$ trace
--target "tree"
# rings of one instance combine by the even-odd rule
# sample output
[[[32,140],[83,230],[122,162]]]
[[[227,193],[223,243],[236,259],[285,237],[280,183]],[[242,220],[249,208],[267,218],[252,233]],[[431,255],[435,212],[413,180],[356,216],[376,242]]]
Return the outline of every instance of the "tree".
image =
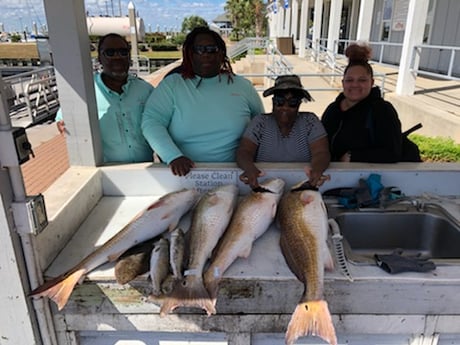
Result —
[[[240,35],[244,37],[253,36],[260,37],[265,35],[266,22],[265,15],[265,6],[262,0],[227,0],[225,7],[225,9],[230,14],[231,22],[232,20],[233,31],[236,36],[236,40],[240,38]]]
[[[193,15],[183,19],[181,31],[184,33],[187,33],[193,30],[195,27],[208,26],[207,21],[202,18],[198,16]]]

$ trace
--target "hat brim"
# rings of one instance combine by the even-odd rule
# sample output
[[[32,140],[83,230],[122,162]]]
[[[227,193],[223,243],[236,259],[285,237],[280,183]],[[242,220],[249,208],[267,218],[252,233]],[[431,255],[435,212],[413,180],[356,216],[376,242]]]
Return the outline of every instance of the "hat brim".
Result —
[[[308,101],[313,101],[313,99],[311,95],[310,95],[308,91],[302,88],[296,87],[291,87],[293,86],[287,87],[274,86],[267,89],[263,92],[263,97],[266,97],[275,93],[275,91],[283,90],[294,90],[301,91],[304,99],[305,99]]]

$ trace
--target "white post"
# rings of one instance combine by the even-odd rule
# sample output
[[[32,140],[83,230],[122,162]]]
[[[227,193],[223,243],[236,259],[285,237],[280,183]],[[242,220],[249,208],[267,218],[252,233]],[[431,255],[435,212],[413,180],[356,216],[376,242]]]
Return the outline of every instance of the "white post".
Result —
[[[320,49],[319,41],[321,37],[322,20],[323,4],[323,0],[315,0],[314,9],[313,30],[312,38],[313,44],[312,48],[316,55],[316,58],[318,58]]]
[[[285,36],[287,37],[291,37],[292,31],[291,25],[292,13],[292,5],[290,0],[289,3],[287,10],[286,8],[285,11]]]
[[[331,7],[329,24],[328,37],[327,46],[329,54],[334,54],[337,52],[335,43],[338,41],[339,37],[340,28],[341,20],[341,13],[343,4],[343,0],[336,0],[331,2]]]
[[[350,40],[352,39],[356,39],[356,35],[358,19],[359,15],[359,0],[353,0],[351,6],[351,12],[349,15],[350,20],[349,21],[348,30],[348,34],[347,38]]]
[[[284,16],[285,12],[283,7],[283,3],[281,1],[277,1],[277,33],[276,37],[282,37],[284,34]]]
[[[138,51],[138,37],[136,19],[135,9],[134,5],[131,0],[128,5],[128,12],[130,27],[130,32],[131,50],[131,54],[133,65],[133,69],[137,71],[139,70]]]
[[[36,316],[33,311],[31,299],[26,296],[29,286],[21,245],[17,234],[14,230],[14,222],[11,211],[11,205],[13,201],[25,201],[25,191],[21,171],[19,165],[8,167],[3,166],[0,170],[0,241],[1,245],[0,256],[0,281],[0,304],[2,308],[0,315],[0,338],[1,344],[41,344],[36,326],[34,323]],[[3,139],[2,144],[10,140],[10,144],[0,146],[0,163],[11,160],[11,156],[15,157],[12,128],[9,116],[9,110],[6,100],[6,85],[0,77],[0,135]]]
[[[300,29],[299,50],[299,57],[304,58],[306,54],[306,42],[308,26],[309,6],[309,1],[307,0],[302,0],[301,7],[301,16]]]
[[[292,8],[291,15],[292,16],[291,23],[291,34],[295,42],[298,39],[299,35],[298,25],[299,20],[299,0],[292,0],[291,3]]]
[[[414,51],[414,47],[423,43],[423,36],[427,15],[429,0],[410,0],[409,5],[402,51],[398,74],[398,78],[396,88],[396,94],[401,95],[413,95],[415,89],[416,73],[419,63],[419,55]],[[413,58],[413,65],[411,63]]]
[[[369,41],[370,39],[371,26],[372,22],[372,17],[374,5],[374,0],[361,0],[358,23],[357,33],[356,40],[363,41]]]
[[[90,44],[86,19],[86,14],[83,0],[76,1],[70,0],[45,0],[44,2],[50,38],[50,43],[53,53],[53,58],[59,92],[59,98],[68,135],[66,136],[70,165],[91,166],[99,165],[103,160],[102,149],[94,88],[93,71],[90,53]],[[72,49],[69,49],[69,42],[72,42]]]

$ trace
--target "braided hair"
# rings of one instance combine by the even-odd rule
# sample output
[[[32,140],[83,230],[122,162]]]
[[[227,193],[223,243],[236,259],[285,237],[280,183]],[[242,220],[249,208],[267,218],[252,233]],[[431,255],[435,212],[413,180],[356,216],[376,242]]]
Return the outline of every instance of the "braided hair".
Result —
[[[368,71],[369,75],[373,78],[373,70],[368,61],[371,57],[372,49],[368,45],[353,43],[346,48],[345,53],[349,61],[349,62],[344,71],[344,74],[346,74],[349,68],[355,66],[362,66]]]
[[[226,45],[225,42],[218,33],[205,26],[200,27],[196,27],[187,35],[182,48],[182,52],[183,58],[181,74],[184,79],[195,78],[195,73],[193,70],[192,62],[193,56],[193,47],[196,37],[201,34],[212,36],[224,58],[220,68],[219,74],[226,74],[228,77],[228,82],[234,81],[232,77],[234,73],[231,66],[230,60],[227,55]]]

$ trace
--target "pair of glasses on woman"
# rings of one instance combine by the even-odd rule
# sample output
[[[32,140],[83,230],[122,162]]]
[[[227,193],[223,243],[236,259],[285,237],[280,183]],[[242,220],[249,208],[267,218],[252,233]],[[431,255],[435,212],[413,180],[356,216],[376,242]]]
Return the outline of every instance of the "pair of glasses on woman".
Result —
[[[113,48],[109,48],[104,50],[103,49],[102,53],[105,57],[110,58],[114,58],[115,56],[124,57],[122,58],[128,57],[130,52],[128,48],[119,48],[117,49]]]
[[[297,97],[287,98],[283,96],[274,96],[273,99],[273,104],[278,107],[283,106],[287,103],[288,107],[292,108],[296,108],[297,107],[302,103],[302,99]]]
[[[206,53],[210,54],[214,54],[218,52],[219,51],[219,47],[216,45],[195,45],[197,46],[193,46],[193,52],[199,55],[202,55]]]

